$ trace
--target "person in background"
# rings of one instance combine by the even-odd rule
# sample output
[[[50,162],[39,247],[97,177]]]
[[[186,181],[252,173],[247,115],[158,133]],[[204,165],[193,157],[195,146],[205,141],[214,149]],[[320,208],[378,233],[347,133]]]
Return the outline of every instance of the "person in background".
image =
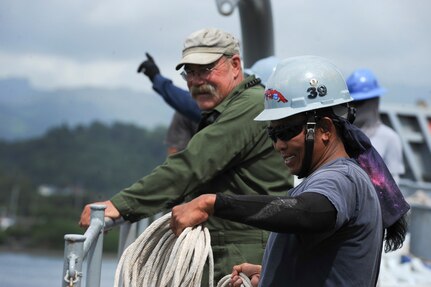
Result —
[[[115,220],[121,217],[132,222],[171,208],[180,202],[189,201],[201,194],[210,192],[215,193],[253,195],[282,195],[292,186],[293,177],[283,169],[283,162],[272,147],[271,141],[266,137],[266,123],[253,121],[263,108],[262,96],[264,91],[259,79],[254,76],[244,78],[238,40],[229,33],[213,28],[207,28],[195,32],[188,36],[184,44],[181,60],[176,67],[177,71],[182,68],[181,76],[186,80],[190,93],[202,112],[198,130],[183,151],[169,156],[163,164],[155,168],[151,173],[115,195],[110,200],[98,203],[106,205],[105,215]],[[212,217],[207,224],[211,237],[211,243],[215,261],[214,272],[216,281],[231,271],[231,266],[247,261],[257,263],[261,261],[268,236],[268,232],[246,225]],[[80,223],[81,227],[88,227],[90,219],[90,205],[86,205],[81,215]]]
[[[197,225],[214,218],[221,218],[272,231],[266,248],[262,265],[246,263],[234,266],[231,279],[232,286],[240,286],[243,282],[238,274],[243,273],[248,276],[254,286],[376,286],[384,240],[386,241],[385,251],[394,250],[402,246],[406,232],[405,215],[409,207],[382,159],[364,134],[352,124],[353,112],[346,104],[352,100],[340,71],[327,59],[315,56],[301,56],[280,61],[268,82],[265,93],[265,109],[254,119],[258,121],[270,121],[268,133],[289,171],[304,180],[282,196],[223,194],[204,194],[187,203],[172,208],[171,228],[175,234],[180,234],[184,228]]]
[[[195,100],[191,97],[190,92],[179,87],[173,84],[172,80],[169,79],[161,75],[160,70],[156,64],[153,58],[150,54],[146,53],[147,60],[143,61],[139,66],[137,72],[145,74],[153,84],[153,89],[163,98],[165,102],[169,105],[176,111],[180,113],[196,123],[200,122],[201,116],[201,111]]]
[[[167,153],[169,155],[179,152],[185,149],[188,143],[193,136],[196,132],[199,123],[194,122],[185,116],[176,111],[173,116],[167,132],[165,142],[168,146]]]
[[[196,132],[199,120],[201,116],[199,107],[193,99],[188,91],[175,86],[172,81],[162,76],[158,67],[150,54],[146,53],[147,59],[139,65],[137,72],[145,74],[153,84],[153,88],[175,111],[170,123],[167,133],[165,141],[168,147],[167,152],[168,155],[181,151],[186,147],[190,139]]]
[[[350,104],[356,108],[356,117],[354,124],[362,130],[370,139],[372,144],[382,157],[397,183],[400,177],[405,171],[401,139],[393,129],[381,122],[379,114],[379,109],[380,97],[388,91],[384,88],[379,86],[377,79],[371,70],[362,68],[354,71],[346,80],[349,91],[354,101]]]
[[[247,75],[254,75],[259,78],[261,79],[261,83],[264,87],[265,86],[271,74],[280,60],[280,59],[274,56],[270,56],[268,57],[262,58],[256,61],[251,67],[244,70],[244,74]]]

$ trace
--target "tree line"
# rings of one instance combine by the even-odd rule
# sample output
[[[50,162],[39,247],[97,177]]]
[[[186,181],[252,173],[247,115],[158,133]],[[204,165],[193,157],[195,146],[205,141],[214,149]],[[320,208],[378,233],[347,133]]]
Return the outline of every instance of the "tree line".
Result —
[[[50,129],[43,137],[13,142],[0,141],[0,215],[16,216],[16,224],[0,232],[0,245],[12,245],[17,247],[44,248],[64,248],[63,236],[67,233],[82,233],[77,224],[82,207],[85,203],[97,200],[104,200],[133,183],[165,160],[166,150],[164,139],[167,129],[161,126],[150,129],[142,128],[131,124],[117,123],[111,125],[95,122],[88,126],[71,127],[64,125]],[[49,186],[54,192],[48,196],[40,194],[41,186]],[[116,245],[116,238],[110,240],[108,235],[106,243]]]

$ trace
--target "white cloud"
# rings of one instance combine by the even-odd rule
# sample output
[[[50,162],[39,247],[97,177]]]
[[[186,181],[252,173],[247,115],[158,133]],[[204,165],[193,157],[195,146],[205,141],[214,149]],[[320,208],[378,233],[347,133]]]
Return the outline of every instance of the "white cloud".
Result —
[[[110,27],[120,25],[131,25],[139,21],[140,19],[145,18],[153,14],[158,7],[160,12],[162,9],[160,5],[154,5],[155,2],[150,2],[138,0],[129,0],[126,2],[115,0],[106,0],[102,2],[85,1],[93,5],[85,15],[85,19],[88,23]]]
[[[79,0],[65,1],[42,0],[23,4],[19,1],[5,0],[0,2],[0,9],[3,13],[0,24],[0,77],[26,76],[36,86],[46,88],[86,86],[117,87],[122,86],[140,90],[151,89],[149,82],[136,73],[136,68],[145,57],[145,51],[152,53],[164,75],[173,79],[175,83],[185,86],[173,67],[180,57],[183,38],[195,30],[207,26],[216,26],[240,36],[240,27],[238,9],[229,17],[222,16],[217,12],[215,0],[184,0],[180,1],[160,0],[155,2],[138,0],[121,1],[117,0],[89,1]],[[384,82],[404,82],[411,86],[429,86],[427,78],[419,75],[425,75],[431,65],[431,39],[428,34],[431,19],[427,14],[431,7],[430,1],[414,0],[349,1],[329,0],[319,4],[309,1],[296,1],[272,0],[272,6],[274,19],[276,55],[281,58],[305,54],[314,54],[328,57],[334,60],[346,73],[361,65],[374,68]]]
[[[84,62],[73,59],[50,55],[39,54],[5,53],[0,51],[0,66],[9,68],[0,70],[0,78],[22,77],[30,79],[33,86],[44,89],[87,87],[95,87],[114,88],[125,87],[143,90],[142,80],[133,73],[136,67],[136,62],[104,60]]]

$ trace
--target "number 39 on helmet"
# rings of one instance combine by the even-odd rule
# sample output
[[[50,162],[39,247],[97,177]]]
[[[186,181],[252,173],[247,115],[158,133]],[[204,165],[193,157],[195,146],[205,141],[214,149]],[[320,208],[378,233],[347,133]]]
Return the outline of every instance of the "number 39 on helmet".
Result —
[[[316,56],[300,56],[285,59],[278,63],[267,82],[264,98],[265,108],[255,119],[257,121],[266,121],[282,119],[299,113],[337,105],[349,102],[353,100],[349,93],[346,83],[341,73],[336,66],[327,59]]]

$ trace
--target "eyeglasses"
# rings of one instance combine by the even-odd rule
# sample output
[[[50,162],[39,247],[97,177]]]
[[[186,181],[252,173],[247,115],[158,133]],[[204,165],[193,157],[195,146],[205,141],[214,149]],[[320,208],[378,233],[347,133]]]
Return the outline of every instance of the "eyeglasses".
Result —
[[[279,139],[283,141],[288,141],[294,137],[298,135],[303,131],[304,127],[304,123],[300,123],[292,126],[285,126],[269,127],[267,128],[268,134],[271,139],[274,143],[278,141],[276,140]]]
[[[215,62],[208,65],[206,65],[201,68],[192,70],[190,69],[184,69],[180,74],[185,81],[188,81],[195,77],[206,79],[210,74],[211,72],[215,70],[219,67],[225,62],[227,61],[228,57],[221,57],[224,59],[221,59]]]

